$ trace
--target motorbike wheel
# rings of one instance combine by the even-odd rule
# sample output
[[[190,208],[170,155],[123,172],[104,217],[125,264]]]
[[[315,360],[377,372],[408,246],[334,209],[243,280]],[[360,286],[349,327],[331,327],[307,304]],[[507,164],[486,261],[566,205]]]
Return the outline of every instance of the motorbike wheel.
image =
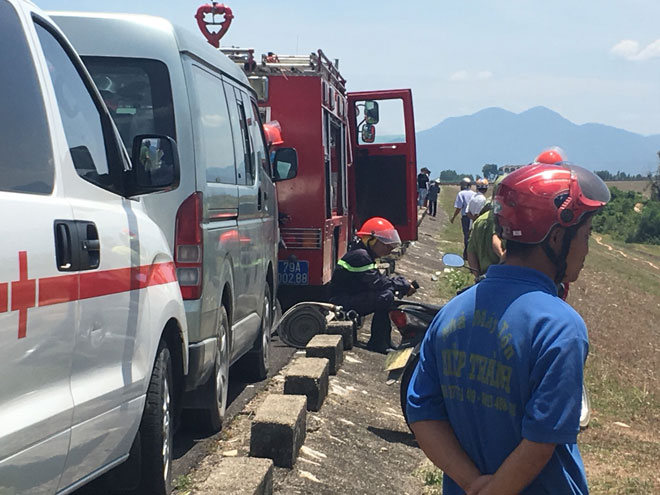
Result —
[[[403,415],[407,425],[408,424],[407,409],[407,395],[408,387],[415,369],[419,361],[419,353],[415,352],[411,357],[405,367],[401,378],[400,399],[400,404]]]

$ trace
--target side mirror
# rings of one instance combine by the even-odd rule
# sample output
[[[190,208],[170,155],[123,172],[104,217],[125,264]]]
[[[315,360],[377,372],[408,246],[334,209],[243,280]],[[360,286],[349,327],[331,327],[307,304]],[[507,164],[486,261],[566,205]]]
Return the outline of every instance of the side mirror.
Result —
[[[174,189],[178,186],[180,177],[180,170],[177,147],[174,139],[163,135],[136,135],[133,142],[132,155],[133,195],[137,195]]]
[[[362,127],[361,134],[361,138],[364,143],[374,143],[376,135],[376,130],[375,126],[369,123],[365,123]]]
[[[367,100],[365,103],[365,120],[367,124],[378,124],[379,120],[379,111],[378,102],[371,100]]]
[[[298,159],[297,150],[294,148],[279,148],[272,154],[273,176],[273,181],[277,182],[294,178],[297,174],[298,168]]]
[[[458,268],[464,266],[465,262],[463,258],[459,255],[451,253],[448,253],[442,256],[442,261],[445,266]]]

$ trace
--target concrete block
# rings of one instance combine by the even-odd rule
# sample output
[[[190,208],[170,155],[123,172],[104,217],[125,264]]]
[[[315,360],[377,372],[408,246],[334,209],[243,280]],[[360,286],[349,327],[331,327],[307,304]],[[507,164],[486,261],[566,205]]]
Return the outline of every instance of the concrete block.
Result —
[[[291,365],[284,373],[285,380],[284,385],[284,395],[305,395],[307,398],[307,410],[314,411],[320,410],[322,404],[328,392],[329,378],[329,363],[328,359],[322,358],[313,358],[304,357],[295,360]]]
[[[251,425],[250,456],[272,459],[276,466],[291,468],[295,462],[298,452],[304,441],[306,433],[306,406],[307,400],[305,396],[299,396],[272,394],[267,396],[265,400],[258,409]]]
[[[306,347],[306,356],[308,357],[325,358],[329,360],[329,373],[335,376],[343,361],[343,338],[339,335],[315,335]]]
[[[327,325],[325,332],[326,334],[335,335],[341,335],[342,337],[344,350],[349,350],[353,348],[354,340],[353,321],[330,321]]]
[[[224,493],[236,495],[272,495],[273,489],[273,463],[272,459],[234,457],[236,458],[223,458],[215,466],[208,478],[194,492],[200,495],[214,495]]]

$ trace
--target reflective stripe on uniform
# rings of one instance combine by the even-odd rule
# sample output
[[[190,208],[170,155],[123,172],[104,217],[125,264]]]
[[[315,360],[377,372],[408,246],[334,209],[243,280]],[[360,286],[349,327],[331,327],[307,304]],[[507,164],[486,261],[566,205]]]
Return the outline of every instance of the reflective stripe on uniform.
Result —
[[[343,260],[339,260],[337,264],[348,271],[353,272],[364,272],[372,269],[376,269],[376,264],[374,263],[358,267],[354,267],[350,265],[350,264]]]

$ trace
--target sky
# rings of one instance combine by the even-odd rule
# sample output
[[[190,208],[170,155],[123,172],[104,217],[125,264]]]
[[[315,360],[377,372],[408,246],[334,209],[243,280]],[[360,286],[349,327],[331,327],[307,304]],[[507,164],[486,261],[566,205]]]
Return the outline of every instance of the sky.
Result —
[[[313,0],[227,0],[235,18],[220,45],[254,48],[256,53],[305,54],[321,48],[330,59],[339,59],[339,67],[350,91],[397,88],[412,88],[417,131],[432,127],[448,117],[472,114],[484,108],[497,106],[518,113],[535,106],[547,106],[577,124],[595,122],[610,125],[645,135],[660,133],[660,0],[556,0],[549,2],[534,0],[484,0],[440,1],[340,0],[321,2]],[[44,10],[131,12],[159,15],[198,33],[194,14],[203,1],[187,0],[116,0],[101,2],[86,0],[33,0]]]

